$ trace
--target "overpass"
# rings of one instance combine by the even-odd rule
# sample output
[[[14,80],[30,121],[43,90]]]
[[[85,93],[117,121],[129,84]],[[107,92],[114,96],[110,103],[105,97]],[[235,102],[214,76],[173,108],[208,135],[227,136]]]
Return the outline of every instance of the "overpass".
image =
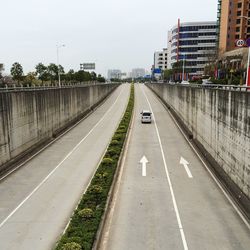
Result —
[[[136,100],[133,123],[123,163],[100,246],[103,249],[248,249],[250,242],[250,231],[247,213],[249,206],[249,159],[250,155],[249,132],[250,95],[239,91],[159,84],[151,84],[150,87],[160,98],[144,85],[135,85]],[[1,104],[8,95],[10,103],[8,107],[15,107],[16,113],[3,107],[0,120],[2,126],[6,121],[4,115],[10,120],[11,114],[13,118],[12,125],[19,124],[19,134],[34,135],[34,131],[23,121],[30,122],[31,117],[37,117],[37,109],[32,108],[39,103],[46,106],[47,115],[42,117],[50,124],[57,112],[69,115],[72,114],[72,104],[80,112],[65,119],[60,128],[51,126],[47,140],[60,130],[70,125],[72,120],[79,121],[76,125],[11,174],[3,176],[0,182],[0,249],[35,249],[51,249],[65,228],[73,210],[89,182],[125,109],[129,94],[129,85],[122,85],[117,88],[101,86],[100,91],[87,89],[47,90],[47,94],[36,92],[25,93],[21,92],[1,93]],[[140,113],[141,109],[151,109],[153,114],[153,124],[140,124]],[[144,155],[148,160],[146,174],[142,175],[142,168],[140,161]],[[100,98],[94,98],[85,93],[104,93]],[[93,112],[81,120],[86,111],[94,108]],[[2,167],[12,158],[2,161]],[[246,208],[244,215],[239,205]],[[36,141],[33,147],[41,144]],[[15,133],[8,129],[6,133]],[[108,98],[100,104],[109,93]],[[87,103],[83,109],[82,102]],[[20,153],[12,155],[17,158]],[[46,98],[46,101],[35,102]],[[65,103],[68,108],[63,110]],[[27,101],[29,97],[33,102]],[[19,143],[24,142],[22,138]]]

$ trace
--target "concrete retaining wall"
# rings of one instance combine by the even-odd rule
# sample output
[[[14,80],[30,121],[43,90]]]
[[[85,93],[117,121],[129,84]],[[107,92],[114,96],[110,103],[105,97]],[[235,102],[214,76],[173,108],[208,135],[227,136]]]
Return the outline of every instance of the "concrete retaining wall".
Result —
[[[0,172],[7,168],[12,161],[16,160],[42,144],[48,141],[67,127],[82,117],[109,94],[114,90],[117,85],[111,84],[102,84],[104,85],[83,86],[62,88],[31,90],[22,90],[6,92],[0,92]]]
[[[250,205],[249,201],[250,195],[250,93],[235,91],[231,91],[220,89],[196,88],[187,86],[183,86],[163,84],[149,84],[148,86],[173,110],[186,127],[186,128],[192,135],[198,146],[202,148],[203,152],[213,158],[214,162],[217,163],[217,172],[223,172],[226,174],[225,179],[229,179],[228,184],[231,180],[242,191],[237,193],[238,199],[245,195],[248,199],[247,204]]]

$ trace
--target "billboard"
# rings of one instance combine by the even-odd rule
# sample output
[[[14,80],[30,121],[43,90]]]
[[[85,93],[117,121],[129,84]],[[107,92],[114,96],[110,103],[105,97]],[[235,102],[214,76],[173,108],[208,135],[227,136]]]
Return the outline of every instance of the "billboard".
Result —
[[[95,70],[95,63],[83,63],[81,64],[80,65],[80,70]]]

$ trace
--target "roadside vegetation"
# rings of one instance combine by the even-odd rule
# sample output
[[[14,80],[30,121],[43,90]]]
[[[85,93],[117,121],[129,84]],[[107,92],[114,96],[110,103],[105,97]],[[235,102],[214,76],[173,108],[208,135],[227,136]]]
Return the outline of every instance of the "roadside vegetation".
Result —
[[[45,65],[42,63],[38,63],[35,67],[34,71],[24,74],[23,68],[21,64],[16,61],[12,66],[10,70],[10,76],[4,76],[3,73],[4,69],[4,65],[0,63],[0,87],[11,86],[15,85],[18,86],[58,86],[58,77],[60,73],[61,85],[73,85],[78,83],[89,82],[105,82],[105,78],[98,74],[98,75],[94,72],[90,72],[82,70],[76,71],[72,69],[66,72],[62,66],[51,63],[49,65]]]
[[[126,110],[120,123],[116,131],[113,136],[105,154],[87,190],[79,202],[78,206],[74,212],[69,225],[66,231],[58,243],[55,249],[58,250],[88,250],[92,249],[100,223],[102,219],[110,190],[118,165],[120,157],[128,130],[132,115],[134,104],[134,86],[132,83],[131,88],[129,101]]]

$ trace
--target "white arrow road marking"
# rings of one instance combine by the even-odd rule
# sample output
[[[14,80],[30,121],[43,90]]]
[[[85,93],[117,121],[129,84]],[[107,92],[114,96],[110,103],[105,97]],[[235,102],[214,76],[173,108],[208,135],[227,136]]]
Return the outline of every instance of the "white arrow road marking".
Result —
[[[146,165],[148,162],[147,158],[144,156],[143,156],[141,160],[140,161],[141,165],[142,163],[142,176],[145,177],[146,177]]]
[[[183,157],[181,157],[180,162],[181,165],[183,165],[186,171],[189,178],[193,178],[192,174],[188,166],[189,164],[188,160],[187,162]]]

